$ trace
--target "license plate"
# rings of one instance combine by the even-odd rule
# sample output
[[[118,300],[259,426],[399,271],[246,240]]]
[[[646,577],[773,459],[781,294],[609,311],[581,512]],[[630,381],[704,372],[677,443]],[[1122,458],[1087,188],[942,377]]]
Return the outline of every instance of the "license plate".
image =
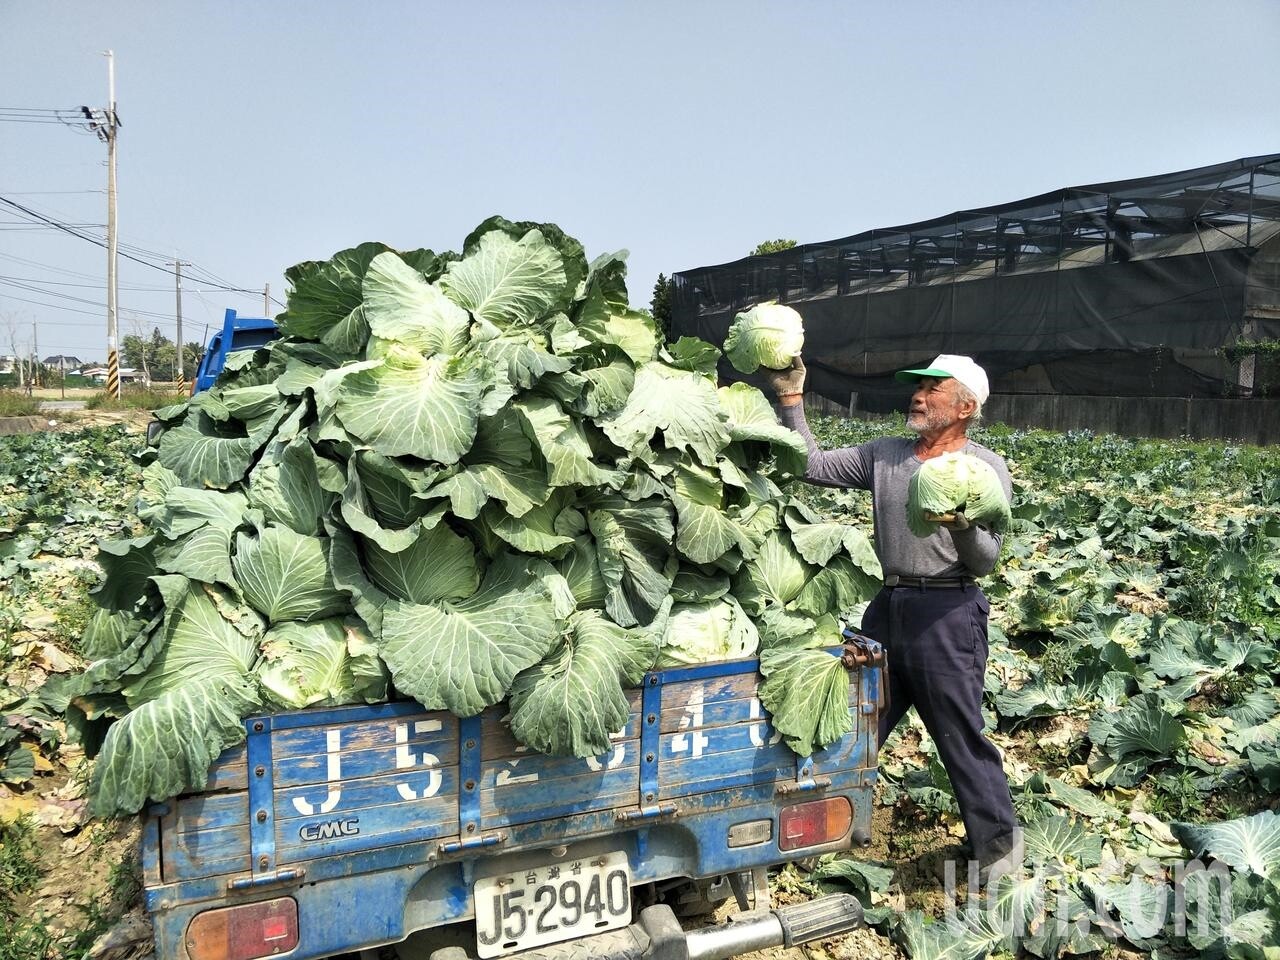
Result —
[[[473,889],[476,916],[478,955],[484,959],[625,926],[631,922],[631,882],[628,857],[623,851],[527,869],[522,872],[477,880]]]

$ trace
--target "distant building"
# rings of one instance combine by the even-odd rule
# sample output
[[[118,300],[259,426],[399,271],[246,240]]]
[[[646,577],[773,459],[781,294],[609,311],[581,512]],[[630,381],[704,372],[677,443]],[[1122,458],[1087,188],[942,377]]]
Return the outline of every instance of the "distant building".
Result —
[[[106,366],[86,366],[85,368],[74,372],[99,383],[105,383],[108,372]],[[130,367],[120,367],[118,371],[121,382],[136,382],[144,380],[143,371]]]
[[[55,355],[45,358],[42,362],[46,367],[53,368],[63,369],[70,371],[81,366],[85,362],[75,356],[67,355]]]

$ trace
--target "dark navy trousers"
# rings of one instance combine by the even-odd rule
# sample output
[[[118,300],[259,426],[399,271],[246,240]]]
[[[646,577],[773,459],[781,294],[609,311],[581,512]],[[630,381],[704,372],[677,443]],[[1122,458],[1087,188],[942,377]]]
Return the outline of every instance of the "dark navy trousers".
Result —
[[[915,706],[936,747],[952,784],[975,859],[984,860],[1006,853],[1015,836],[1016,824],[1009,787],[998,750],[984,735],[981,707],[988,648],[987,623],[990,604],[978,587],[960,588],[895,587],[882,589],[865,611],[861,631],[881,643],[888,650],[888,706],[880,718],[879,740],[882,744],[910,707]]]

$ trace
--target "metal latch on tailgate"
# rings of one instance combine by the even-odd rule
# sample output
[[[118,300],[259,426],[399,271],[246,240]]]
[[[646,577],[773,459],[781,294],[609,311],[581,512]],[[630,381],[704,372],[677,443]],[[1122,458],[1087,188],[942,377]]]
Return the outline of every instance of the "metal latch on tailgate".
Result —
[[[242,877],[228,881],[227,886],[228,890],[234,891],[258,888],[299,881],[305,878],[305,868],[291,868],[272,873],[249,877]]]
[[[881,681],[878,686],[878,706],[883,711],[886,706],[886,693],[888,685],[888,664],[885,650],[881,644],[871,638],[846,628],[843,632],[844,644],[844,652],[841,659],[844,667],[850,671],[864,667],[878,667],[882,672]]]
[[[507,838],[506,833],[495,833],[453,841],[438,842],[437,852],[441,857],[504,845]]]
[[[637,810],[631,810],[620,812],[617,816],[617,821],[623,823],[630,823],[640,821],[656,820],[669,817],[674,817],[678,814],[675,804],[664,804],[659,806],[643,807]]]
[[[846,669],[850,670],[866,666],[883,667],[885,663],[885,651],[881,644],[871,638],[848,629],[844,629],[843,633],[844,643],[844,654],[842,658],[842,662]]]

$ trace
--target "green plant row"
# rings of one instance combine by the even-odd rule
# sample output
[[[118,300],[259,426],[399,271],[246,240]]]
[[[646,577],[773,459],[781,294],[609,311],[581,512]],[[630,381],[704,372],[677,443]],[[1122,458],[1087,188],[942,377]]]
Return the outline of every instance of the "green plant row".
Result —
[[[1001,567],[982,584],[993,606],[985,709],[991,735],[1002,748],[1029,852],[1023,875],[995,891],[985,920],[936,925],[918,914],[873,913],[913,956],[982,956],[1001,950],[1047,957],[1112,950],[1117,943],[1158,955],[1256,957],[1280,940],[1280,815],[1273,811],[1280,781],[1280,453],[1272,448],[1010,429],[994,424],[974,437],[1007,458],[1014,481],[1013,526],[1004,543]],[[898,737],[883,750],[881,802],[914,806],[927,818],[955,818],[955,796],[926,736],[920,752]],[[1178,873],[1192,857],[1230,871],[1227,899],[1237,923],[1192,897],[1173,900]],[[814,417],[815,433],[825,447],[858,443],[904,429],[901,418],[875,422]],[[851,887],[875,907],[871,894],[886,889],[893,872],[874,874],[841,859],[814,874],[820,884]],[[811,503],[829,515],[867,516],[866,496],[837,491],[809,490]],[[1169,923],[1143,928],[1132,904],[1164,906]],[[1049,916],[1064,913],[1082,922],[1055,940]],[[1206,921],[1190,931],[1176,929],[1176,908]]]

